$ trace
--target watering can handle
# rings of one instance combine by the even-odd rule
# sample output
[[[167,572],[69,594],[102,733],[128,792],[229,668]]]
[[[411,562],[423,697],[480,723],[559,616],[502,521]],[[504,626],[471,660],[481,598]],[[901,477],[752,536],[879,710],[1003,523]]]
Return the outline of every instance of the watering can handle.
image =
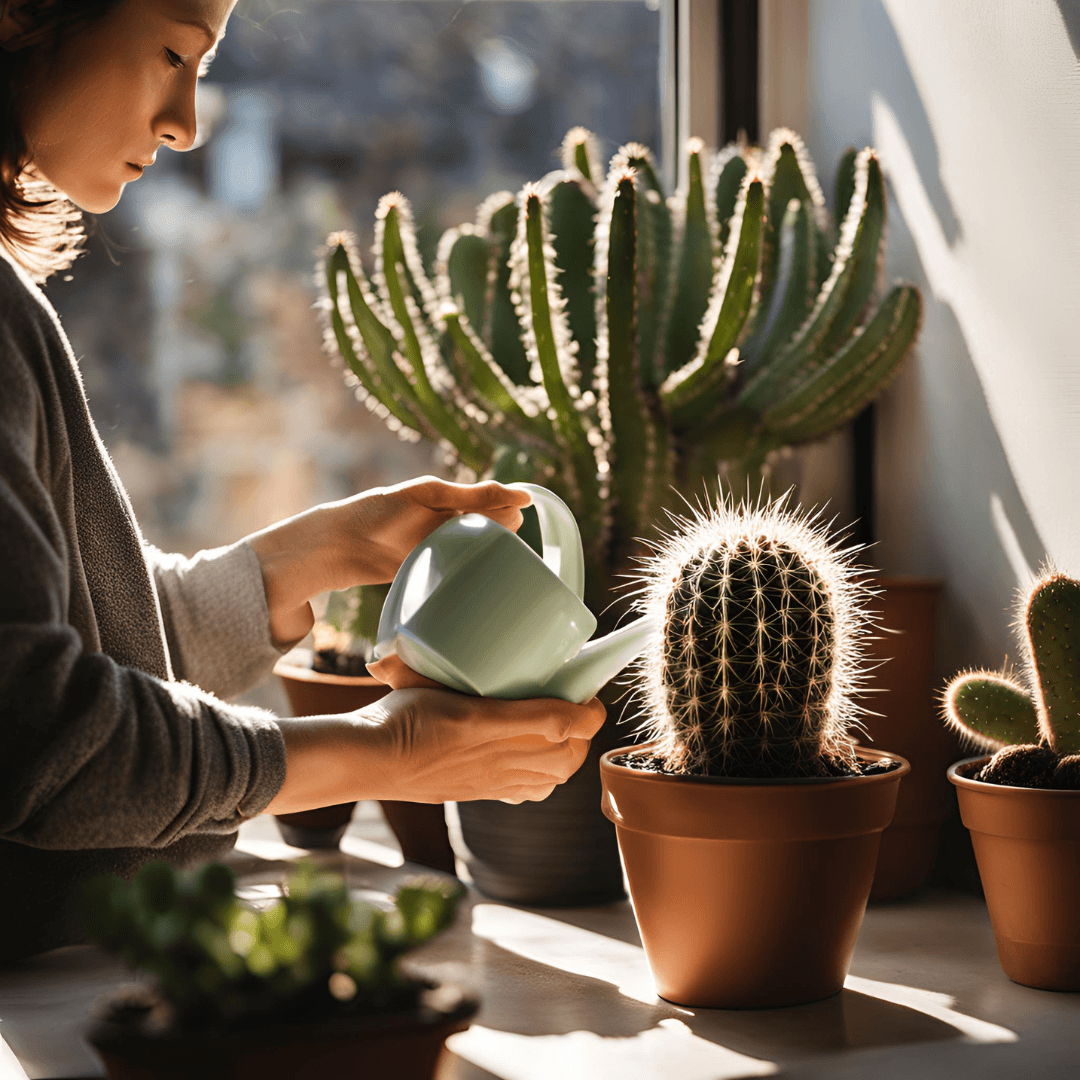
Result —
[[[532,495],[533,503],[538,515],[543,549],[543,561],[579,599],[583,599],[584,585],[584,562],[580,534],[576,520],[570,508],[556,495],[542,486],[524,482],[515,482],[504,486],[527,491]]]

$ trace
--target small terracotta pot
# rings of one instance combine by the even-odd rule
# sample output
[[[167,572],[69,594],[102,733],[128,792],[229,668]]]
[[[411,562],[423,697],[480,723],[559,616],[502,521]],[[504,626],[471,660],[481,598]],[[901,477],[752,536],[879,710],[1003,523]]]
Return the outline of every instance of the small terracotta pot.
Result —
[[[143,1034],[108,1014],[90,1029],[87,1038],[102,1059],[109,1080],[183,1080],[195,1076],[224,1080],[295,1080],[299,1077],[365,1078],[391,1076],[398,1080],[432,1080],[445,1051],[444,1044],[449,1035],[466,1029],[479,1007],[477,998],[445,986],[436,993],[453,992],[452,1000],[435,1009],[422,1007],[410,1013],[274,1024],[231,1033],[179,1032],[156,1037]]]
[[[893,821],[883,833],[869,902],[890,900],[913,892],[928,880],[935,860],[942,823],[948,816],[953,796],[945,773],[950,764],[963,755],[957,739],[942,723],[936,698],[935,645],[936,614],[943,584],[931,579],[875,576],[869,583],[883,591],[870,605],[880,611],[882,631],[867,646],[868,659],[884,662],[869,675],[866,702],[874,714],[862,719],[871,747],[884,746],[909,761],[912,771],[901,781]]]
[[[373,703],[390,691],[388,686],[369,676],[347,676],[325,673],[279,661],[273,670],[281,679],[294,715],[300,717],[353,711]],[[442,805],[399,801],[380,801],[380,807],[407,860],[453,874],[455,870],[454,855],[449,842]],[[313,848],[337,847],[349,824],[356,803],[346,803],[277,817],[283,839],[294,846]]]
[[[1035,789],[985,783],[972,778],[990,758],[986,756],[955,763],[948,771],[948,779],[956,786],[963,823],[970,832],[1001,964],[1006,975],[1016,983],[1045,990],[1080,992],[1080,791]]]
[[[768,781],[665,776],[614,763],[623,753],[646,753],[654,744],[608,751],[601,759],[604,812],[615,824],[640,934],[660,997],[691,1007],[756,1008],[802,1004],[829,997],[843,987],[870,890],[881,833],[891,820],[901,779],[909,770],[908,762],[891,754],[859,747],[858,756],[866,762],[890,756],[901,763],[894,771],[865,777]]]

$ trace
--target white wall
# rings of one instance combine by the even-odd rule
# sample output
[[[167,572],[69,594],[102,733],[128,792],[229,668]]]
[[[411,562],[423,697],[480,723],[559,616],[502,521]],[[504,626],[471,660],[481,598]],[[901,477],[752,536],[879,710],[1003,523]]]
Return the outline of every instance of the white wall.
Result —
[[[1009,628],[1016,585],[1047,556],[1080,576],[1080,9],[1074,0],[810,0],[806,137],[828,193],[835,163],[849,143],[878,145],[892,194],[886,275],[916,280],[928,301],[919,352],[879,407],[877,561],[886,572],[940,576],[948,582],[939,660],[943,673],[969,663],[999,665],[1016,647]]]

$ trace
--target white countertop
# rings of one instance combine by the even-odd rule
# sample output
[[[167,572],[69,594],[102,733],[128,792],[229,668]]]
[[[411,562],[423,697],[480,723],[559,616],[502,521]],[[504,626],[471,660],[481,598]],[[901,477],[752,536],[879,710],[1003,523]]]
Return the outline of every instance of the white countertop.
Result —
[[[452,1037],[439,1080],[654,1080],[718,1080],[770,1075],[828,1080],[872,1077],[876,1080],[1066,1078],[1080,1077],[1080,995],[1031,990],[1008,981],[998,965],[985,905],[973,896],[933,889],[912,900],[869,907],[844,992],[826,1001],[796,1008],[754,1011],[690,1010],[657,999],[628,901],[582,909],[524,909],[493,902],[471,891],[453,928],[423,950],[423,961],[437,975],[457,975],[479,990],[484,1004],[471,1029]],[[91,946],[57,950],[0,973],[0,1080],[100,1076],[100,1065],[80,1038],[93,1001],[125,979],[121,968]],[[320,854],[318,861],[343,873],[356,894],[388,894],[408,871],[374,804],[363,804],[338,853]],[[308,853],[282,844],[272,819],[263,817],[244,826],[233,862],[250,895],[272,895],[292,862]]]

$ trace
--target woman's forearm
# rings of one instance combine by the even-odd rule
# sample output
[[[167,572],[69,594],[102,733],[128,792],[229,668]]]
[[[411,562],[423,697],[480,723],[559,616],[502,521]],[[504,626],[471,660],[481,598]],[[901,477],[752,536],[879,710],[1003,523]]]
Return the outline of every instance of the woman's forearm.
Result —
[[[279,718],[277,722],[285,740],[286,754],[286,780],[266,809],[271,814],[290,813],[347,802],[386,797],[386,779],[382,774],[378,755],[371,752],[370,739],[375,722],[365,719],[358,713],[301,718]]]

